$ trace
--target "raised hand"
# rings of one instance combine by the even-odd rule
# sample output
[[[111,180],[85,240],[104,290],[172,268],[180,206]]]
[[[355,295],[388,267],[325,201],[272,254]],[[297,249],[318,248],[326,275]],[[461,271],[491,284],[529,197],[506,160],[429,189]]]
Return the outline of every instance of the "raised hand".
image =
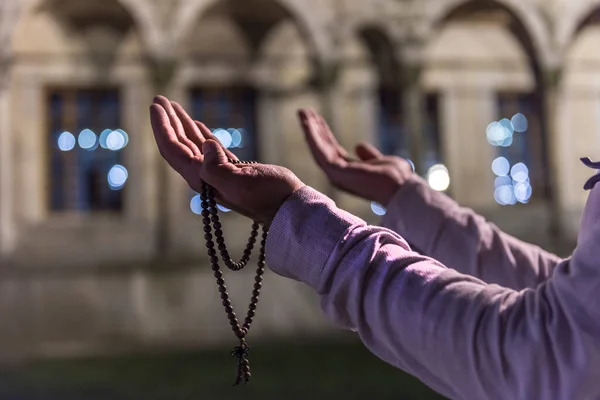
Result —
[[[356,146],[356,153],[360,160],[351,159],[346,150],[338,143],[324,119],[313,110],[299,110],[299,118],[304,131],[305,137],[315,161],[325,173],[332,184],[338,188],[365,199],[387,205],[400,186],[413,174],[413,170],[407,160],[393,156],[384,156],[374,147],[366,142]]]
[[[150,108],[151,120],[155,138],[161,155],[186,181],[191,188],[198,192],[202,191],[202,180],[212,186],[217,192],[217,200],[222,204],[256,221],[269,226],[282,203],[293,193],[305,185],[290,171],[280,166],[259,164],[245,165],[234,165],[228,162],[228,157],[235,158],[235,156],[222,147],[207,127],[200,122],[193,121],[182,107],[159,95]]]

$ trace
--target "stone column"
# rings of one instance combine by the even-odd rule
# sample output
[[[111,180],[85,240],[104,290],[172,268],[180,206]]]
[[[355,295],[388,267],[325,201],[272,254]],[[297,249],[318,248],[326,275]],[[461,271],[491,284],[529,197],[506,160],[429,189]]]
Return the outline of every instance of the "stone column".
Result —
[[[402,90],[401,97],[402,110],[405,126],[409,136],[409,141],[410,157],[414,164],[416,172],[423,177],[425,173],[423,162],[424,144],[425,94],[421,85],[420,79],[423,68],[420,62],[409,62],[402,66],[402,81],[403,85]]]
[[[14,167],[12,133],[10,125],[10,98],[8,88],[8,69],[0,67],[0,258],[6,256],[14,249],[16,236],[14,221],[14,189],[13,184],[14,174],[13,165]]]
[[[170,250],[169,242],[170,238],[169,208],[170,204],[169,175],[169,165],[161,159],[156,164],[156,186],[157,202],[156,225],[156,256],[160,259],[164,259],[168,258]],[[177,65],[174,60],[166,59],[152,59],[149,68],[151,75],[155,95],[161,94],[165,94],[167,89],[173,78]]]
[[[496,119],[495,98],[494,88],[448,88],[443,93],[441,106],[442,110],[443,148],[443,156],[450,175],[450,190],[454,199],[461,205],[481,210],[492,208],[494,204],[494,177],[491,168],[495,150],[486,140],[486,126]]]
[[[562,75],[562,70],[559,68],[552,68],[544,71],[542,73],[539,91],[541,107],[541,123],[547,142],[546,149],[546,164],[548,168],[548,178],[549,192],[547,193],[549,205],[549,228],[550,239],[554,246],[560,246],[562,241],[564,240],[562,214],[564,210],[564,203],[561,197],[560,184],[560,170],[559,166],[561,158],[559,142],[561,134],[566,134],[558,131],[557,123],[558,105],[558,90]]]

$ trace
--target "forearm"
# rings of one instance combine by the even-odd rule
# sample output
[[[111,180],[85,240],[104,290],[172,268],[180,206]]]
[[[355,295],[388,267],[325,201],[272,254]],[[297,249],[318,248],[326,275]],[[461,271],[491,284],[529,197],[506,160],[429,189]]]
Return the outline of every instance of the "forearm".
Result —
[[[366,226],[362,221],[338,209],[329,201],[304,188],[280,210],[273,224],[267,250],[269,265],[279,274],[307,283],[321,296],[324,312],[339,326],[356,330],[367,347],[385,361],[415,375],[433,388],[452,398],[493,399],[520,398],[570,399],[577,392],[579,383],[588,378],[591,371],[595,371],[591,356],[598,350],[578,328],[576,319],[564,311],[571,305],[569,296],[560,296],[551,280],[536,290],[527,290],[520,293],[494,285],[488,285],[478,279],[460,274],[427,257],[411,252],[407,244],[395,233],[386,229]]]
[[[488,283],[494,283],[517,290],[536,287],[550,277],[555,266],[562,260],[558,257],[543,250],[537,246],[523,242],[505,233],[471,210],[460,206],[446,195],[432,190],[421,178],[413,177],[397,192],[388,206],[388,212],[382,221],[382,225],[398,233],[420,252],[436,259],[459,272],[479,278]]]

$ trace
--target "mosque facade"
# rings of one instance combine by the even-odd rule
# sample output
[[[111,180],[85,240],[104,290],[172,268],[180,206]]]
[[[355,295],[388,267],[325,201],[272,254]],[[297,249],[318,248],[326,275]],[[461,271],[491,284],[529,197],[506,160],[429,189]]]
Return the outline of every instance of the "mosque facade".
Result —
[[[600,1],[587,0],[142,0],[3,0],[0,4],[0,311],[0,353],[8,356],[69,354],[99,351],[107,347],[192,345],[218,343],[229,331],[205,254],[198,196],[159,157],[149,122],[149,106],[155,93],[178,101],[242,158],[283,165],[293,170],[303,181],[335,198],[338,205],[375,224],[384,209],[333,190],[311,158],[295,114],[298,107],[314,107],[327,118],[341,143],[350,149],[360,141],[372,142],[386,153],[407,157],[428,182],[518,237],[552,248],[572,248],[587,193],[582,189],[591,172],[578,159],[600,155],[600,56],[595,45],[600,42]],[[306,288],[268,274],[254,335],[318,334],[332,330],[318,312],[318,300]],[[251,222],[223,208],[224,230],[233,252],[241,253]],[[251,272],[231,276],[229,286],[236,305],[243,307],[250,292]]]

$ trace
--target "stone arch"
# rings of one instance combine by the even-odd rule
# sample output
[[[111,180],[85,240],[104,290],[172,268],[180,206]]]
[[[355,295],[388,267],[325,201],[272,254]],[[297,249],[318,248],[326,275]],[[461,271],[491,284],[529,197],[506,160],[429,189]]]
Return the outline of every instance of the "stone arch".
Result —
[[[144,51],[150,54],[154,54],[159,53],[161,36],[158,26],[155,20],[155,16],[151,9],[146,2],[138,0],[112,0],[115,4],[121,7],[130,19],[134,29],[138,31],[140,42],[144,46]],[[13,7],[7,7],[13,16],[10,28],[6,28],[12,33],[17,30],[20,24],[27,23],[31,13],[35,13],[36,10],[48,3],[48,0],[34,0],[25,6],[14,5]],[[13,49],[14,45],[14,41],[10,37],[7,42],[12,44],[9,51]]]
[[[143,41],[148,53],[155,56],[159,54],[162,50],[162,31],[161,31],[157,16],[149,6],[147,1],[141,0],[118,0],[123,6],[129,12],[133,19],[137,28],[140,32],[142,41]]]
[[[534,3],[528,0],[488,0],[477,2],[474,0],[433,0],[428,4],[428,8],[425,14],[425,24],[420,32],[428,36],[447,20],[453,12],[461,7],[471,4],[475,5],[480,3],[483,6],[489,6],[502,9],[510,13],[523,27],[528,37],[523,39],[531,41],[533,54],[530,55],[542,66],[552,66],[555,60],[555,55],[551,40],[551,36],[546,23],[539,10]]]
[[[307,42],[311,50],[311,56],[316,62],[323,65],[328,63],[332,56],[332,41],[327,28],[333,16],[333,10],[326,6],[322,6],[320,2],[307,7],[306,0],[272,0],[278,5],[285,9],[291,16],[294,21],[298,26],[304,38]],[[189,0],[181,5],[179,12],[175,19],[174,27],[170,40],[171,48],[176,48],[179,43],[188,35],[194,23],[196,23],[203,13],[222,0]],[[313,10],[316,7],[320,7],[318,11]]]
[[[568,49],[581,29],[582,25],[585,25],[586,20],[593,16],[594,12],[600,8],[600,0],[589,0],[587,1],[571,1],[563,3],[563,7],[558,14],[561,17],[557,19],[556,39],[556,43],[562,57],[564,57],[568,51]]]

